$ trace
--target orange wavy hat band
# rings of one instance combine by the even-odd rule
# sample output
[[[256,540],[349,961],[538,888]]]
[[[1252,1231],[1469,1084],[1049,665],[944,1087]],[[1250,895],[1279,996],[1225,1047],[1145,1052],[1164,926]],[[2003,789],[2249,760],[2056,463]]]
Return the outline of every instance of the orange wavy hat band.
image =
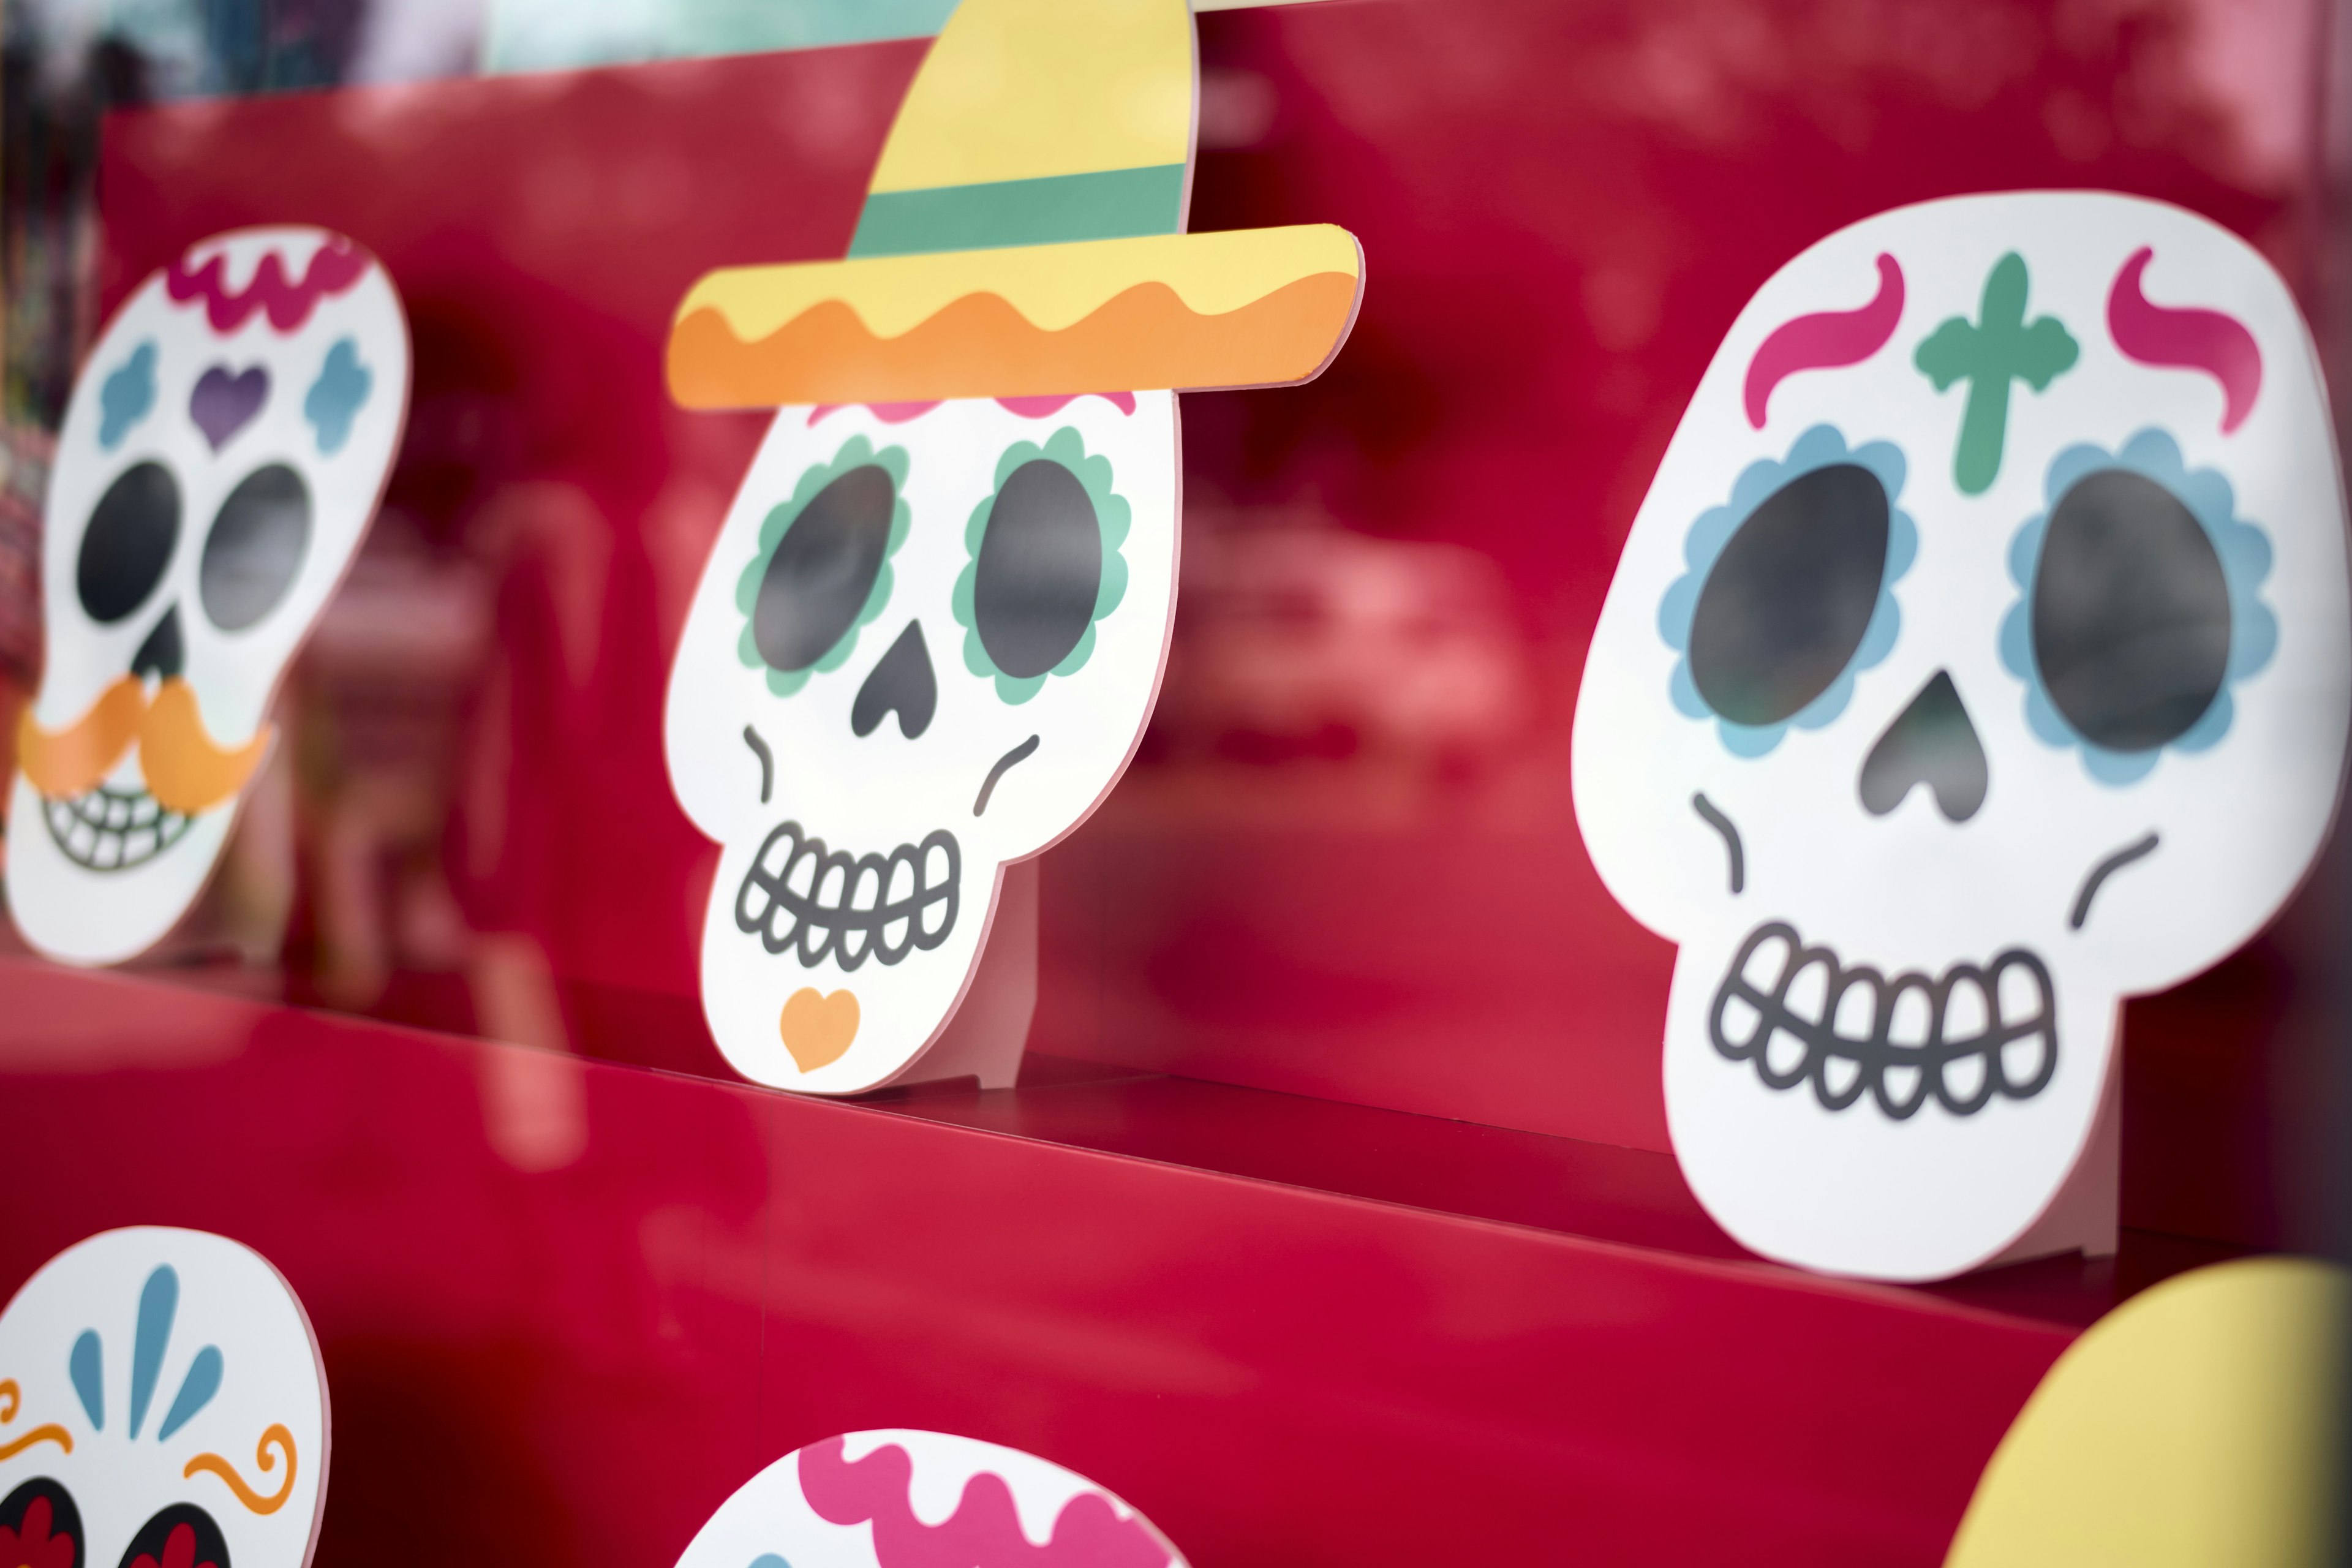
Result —
[[[671,395],[686,408],[730,408],[1058,395],[1108,390],[1198,389],[1293,384],[1314,377],[1336,353],[1350,330],[1363,287],[1360,248],[1345,229],[1318,225],[723,269],[702,278],[680,305],[667,350]]]
[[[86,795],[113,771],[133,742],[139,746],[141,772],[150,793],[164,809],[194,816],[236,796],[266,755],[275,730],[266,723],[244,746],[226,750],[214,742],[204,725],[194,688],[182,677],[165,679],[151,701],[141,679],[126,675],[110,685],[79,720],[59,731],[47,731],[37,722],[29,705],[20,717],[16,740],[18,765],[38,792],[48,799],[69,800]]]

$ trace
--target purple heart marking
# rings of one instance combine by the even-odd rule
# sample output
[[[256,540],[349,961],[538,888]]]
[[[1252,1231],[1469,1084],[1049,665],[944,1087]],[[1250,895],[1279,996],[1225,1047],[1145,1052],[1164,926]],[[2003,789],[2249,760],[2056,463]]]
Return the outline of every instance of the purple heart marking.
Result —
[[[216,452],[260,412],[268,397],[269,380],[266,368],[257,364],[234,375],[224,366],[216,365],[205,371],[194,385],[189,409],[191,417]]]

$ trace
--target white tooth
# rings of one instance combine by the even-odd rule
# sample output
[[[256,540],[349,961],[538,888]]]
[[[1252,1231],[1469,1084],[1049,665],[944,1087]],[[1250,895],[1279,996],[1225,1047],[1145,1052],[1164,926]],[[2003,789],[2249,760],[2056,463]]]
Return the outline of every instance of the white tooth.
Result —
[[[919,907],[918,912],[924,934],[936,934],[946,927],[950,903],[943,898],[929,900]]]
[[[1942,1070],[1942,1081],[1945,1092],[1952,1100],[1963,1104],[1969,1102],[1979,1093],[1985,1083],[1987,1066],[1982,1051],[1969,1052],[1946,1061]]]
[[[72,853],[84,858],[90,855],[96,837],[94,830],[86,823],[78,823],[68,838],[68,845]]]
[[[1888,1102],[1898,1107],[1909,1104],[1918,1089],[1921,1069],[1915,1066],[1896,1065],[1887,1067],[1882,1070],[1881,1080]]]
[[[1927,992],[1914,984],[1903,988],[1898,994],[1892,1011],[1889,1036],[1891,1042],[1910,1046],[1924,1045],[1927,1039],[1932,1018],[1932,1010]]]
[[[2001,1070],[2004,1082],[2012,1088],[2022,1089],[2033,1083],[2046,1063],[2049,1042],[2046,1033],[2038,1032],[2010,1041],[2001,1047]]]
[[[1785,1005],[1791,1013],[1808,1022],[1820,1022],[1826,1008],[1829,968],[1826,962],[1817,961],[1805,965],[1791,983],[1785,998]]]
[[[1875,1026],[1879,987],[1875,982],[1866,978],[1847,986],[1838,1002],[1834,1022],[1835,1032],[1845,1040],[1861,1041],[1872,1038]]]
[[[1721,1012],[1721,1026],[1725,1039],[1734,1046],[1751,1046],[1754,1042],[1756,1031],[1761,1021],[1761,1015],[1755,1006],[1735,992],[1726,997]]]
[[[1834,1054],[1825,1064],[1823,1075],[1825,1084],[1833,1099],[1843,1099],[1860,1077],[1862,1065],[1855,1058]]]
[[[2013,1025],[2029,1023],[2045,1016],[2048,1005],[2041,986],[2026,963],[2011,963],[2001,969],[1998,983],[1999,1005],[2003,1022]]]
[[[1769,994],[1776,985],[1789,961],[1791,945],[1786,937],[1776,933],[1759,942],[1748,955],[1740,969],[1741,978],[1759,992]]]
[[[1775,1078],[1785,1079],[1799,1072],[1805,1064],[1807,1049],[1803,1041],[1786,1030],[1776,1030],[1766,1047],[1766,1061]]]
[[[899,952],[908,940],[909,919],[902,918],[886,923],[882,931],[881,944],[886,952]]]
[[[1988,995],[1981,981],[1971,975],[1963,975],[1954,983],[1948,994],[1943,1019],[1942,1039],[1949,1044],[1980,1039],[1988,1030],[1990,1021]]]
[[[126,855],[143,858],[154,853],[157,847],[156,837],[152,830],[142,830],[126,838],[125,850]]]
[[[836,864],[828,868],[813,890],[813,899],[818,908],[830,910],[836,910],[842,908],[847,890],[848,869]]]
[[[946,847],[938,845],[924,853],[924,882],[929,886],[940,886],[948,883],[950,873],[950,862]]]
[[[887,891],[887,902],[902,902],[915,890],[916,868],[910,859],[894,859],[890,864]]]
[[[868,911],[877,907],[883,874],[877,868],[863,868],[849,872],[845,898],[845,907]]]

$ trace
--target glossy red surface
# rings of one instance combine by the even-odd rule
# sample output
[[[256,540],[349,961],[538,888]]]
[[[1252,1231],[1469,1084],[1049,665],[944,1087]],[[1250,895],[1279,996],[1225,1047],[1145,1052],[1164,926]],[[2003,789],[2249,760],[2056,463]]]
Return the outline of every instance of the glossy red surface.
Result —
[[[2296,281],[2319,277],[2316,5],[2273,0],[2259,29],[2230,26],[2227,6],[1788,6],[1747,0],[1561,7],[1524,0],[1345,5],[1207,16],[1195,227],[1333,219],[1363,237],[1370,281],[1356,334],[1329,374],[1307,389],[1188,397],[1186,582],[1167,689],[1142,757],[1100,815],[1044,863],[1045,985],[1033,1047],[1065,1056],[1663,1152],[1657,1045],[1672,951],[1629,922],[1591,873],[1567,794],[1568,723],[1586,637],[1652,466],[1726,323],[1772,268],[1822,233],[1889,205],[1972,189],[2100,184],[2181,201],[2250,236]],[[259,220],[316,221],[360,237],[392,266],[416,321],[419,377],[410,439],[368,560],[308,666],[301,713],[321,763],[304,780],[289,995],[516,1034],[484,1013],[486,949],[563,983],[687,996],[709,853],[670,803],[658,752],[661,682],[687,592],[759,431],[756,416],[681,415],[660,394],[661,333],[686,283],[710,265],[837,255],[919,42],[556,76],[169,107],[111,119],[102,164],[108,300],[199,234]],[[2291,1240],[2317,1033],[2304,952],[2330,933],[2309,913],[2186,994],[2134,1006],[2128,1029],[2126,1217],[2238,1242]],[[397,636],[403,583],[456,606],[471,633],[412,658]],[[542,1005],[523,1036],[602,1049],[576,1011]],[[626,1056],[715,1071],[693,1032]]]
[[[0,1083],[14,1194],[0,1228],[0,1294],[79,1236],[127,1222],[196,1225],[249,1242],[287,1273],[316,1324],[333,1391],[333,1459],[320,1564],[413,1561],[420,1541],[450,1562],[667,1563],[735,1484],[803,1441],[877,1425],[933,1426],[1033,1449],[1093,1476],[1144,1509],[1201,1564],[1491,1563],[1936,1564],[1992,1444],[2072,1330],[2029,1313],[1730,1261],[1684,1217],[1650,1215],[1638,1175],[1612,1195],[1584,1154],[1570,1205],[1603,1234],[1583,1237],[979,1129],[985,1100],[1049,1120],[1087,1086],[868,1106],[811,1101],[115,977],[0,961]],[[1097,1140],[1181,1154],[1201,1119],[1156,1115],[1130,1083],[1127,1101],[1094,1100]],[[1270,1155],[1302,1174],[1324,1140],[1259,1110],[1212,1119],[1214,1137],[1286,1144]],[[1447,1125],[1431,1122],[1364,1145],[1421,1164]]]
[[[1696,1208],[1664,1151],[1656,1058],[1671,950],[1630,924],[1591,876],[1567,796],[1568,723],[1588,633],[1649,471],[1721,331],[1759,280],[1820,233],[1892,203],[1978,188],[2097,184],[2183,201],[2256,239],[2317,305],[2316,6],[2266,0],[2261,47],[2212,34],[2213,6],[1454,1],[1208,16],[1195,226],[1331,219],[1358,231],[1370,258],[1363,317],[1333,372],[1307,389],[1187,398],[1186,586],[1164,699],[1142,757],[1099,816],[1044,861],[1044,992],[1022,1088],[820,1103],[641,1069],[723,1074],[694,1006],[693,942],[713,858],[671,803],[658,743],[663,681],[688,594],[761,425],[670,408],[658,373],[669,310],[708,267],[838,254],[919,44],[173,107],[111,118],[102,163],[104,303],[200,235],[251,222],[319,222],[369,244],[404,287],[418,343],[411,430],[383,519],[290,691],[285,773],[257,795],[205,926],[138,978],[0,964],[0,1108],[17,1200],[0,1206],[0,1291],[74,1238],[116,1223],[198,1224],[250,1241],[287,1270],[319,1323],[337,1405],[325,1564],[440,1552],[497,1562],[667,1563],[729,1489],[797,1443],[856,1426],[930,1425],[1034,1448],[1143,1506],[1200,1563],[1936,1563],[1997,1436],[2074,1331],[2136,1287],[2213,1255],[2309,1234],[2295,1197],[2320,1109],[2332,868],[2250,952],[2127,1018],[2125,1252],[2112,1264],[2053,1259],[1927,1291],[1826,1282],[1748,1260]],[[276,952],[278,969],[223,963],[224,942]]]

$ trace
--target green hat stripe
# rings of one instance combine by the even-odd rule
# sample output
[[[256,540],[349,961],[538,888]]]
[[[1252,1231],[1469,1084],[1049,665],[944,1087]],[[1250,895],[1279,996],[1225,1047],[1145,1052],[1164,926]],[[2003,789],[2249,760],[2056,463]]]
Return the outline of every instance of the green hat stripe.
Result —
[[[1181,232],[1186,165],[1172,164],[905,191],[869,193],[847,256],[851,258],[1091,240]]]

